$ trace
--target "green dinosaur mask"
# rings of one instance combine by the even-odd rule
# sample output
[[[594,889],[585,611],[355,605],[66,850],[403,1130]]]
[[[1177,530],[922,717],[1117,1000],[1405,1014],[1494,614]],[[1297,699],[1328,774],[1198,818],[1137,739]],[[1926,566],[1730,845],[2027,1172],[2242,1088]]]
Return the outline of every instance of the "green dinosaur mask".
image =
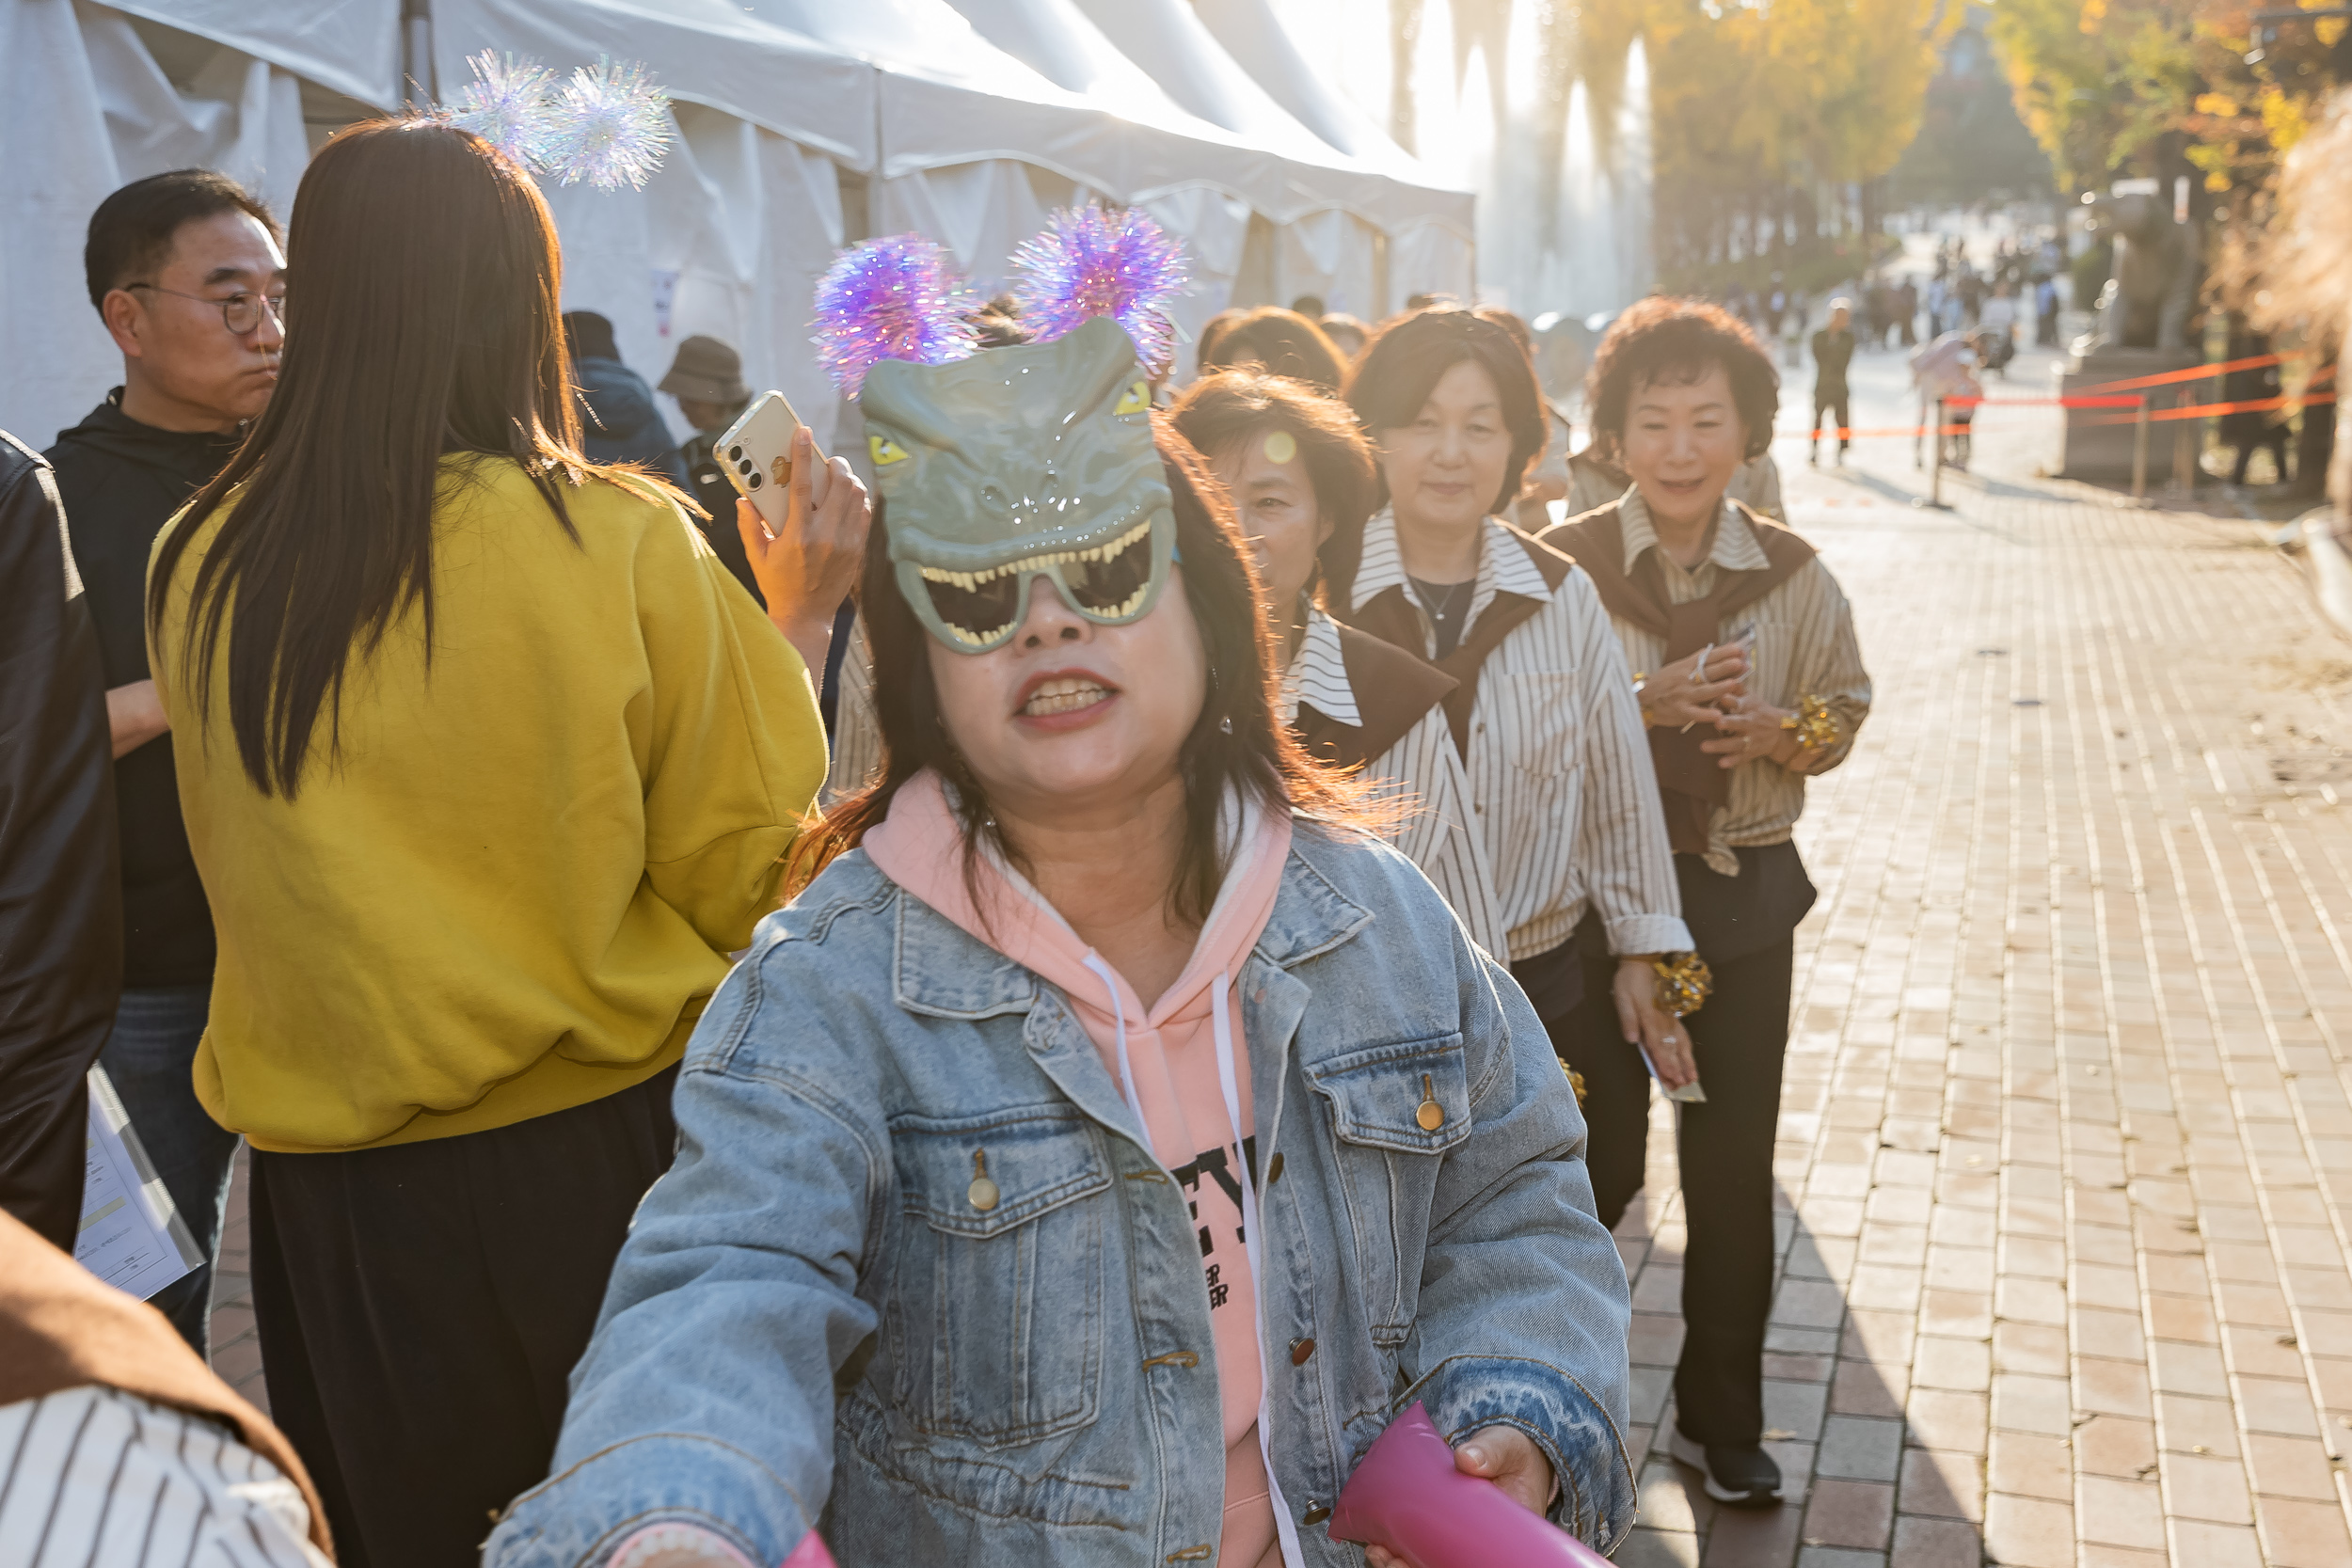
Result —
[[[1112,319],[1098,316],[1055,341],[997,348],[939,366],[883,359],[868,371],[860,395],[873,466],[887,506],[888,548],[901,594],[931,634],[954,652],[982,653],[1009,642],[1025,614],[1033,578],[1046,576],[1073,610],[1101,625],[1123,625],[1150,613],[1168,578],[1176,542],[1172,500],[1150,427],[1150,384],[1128,334]]]

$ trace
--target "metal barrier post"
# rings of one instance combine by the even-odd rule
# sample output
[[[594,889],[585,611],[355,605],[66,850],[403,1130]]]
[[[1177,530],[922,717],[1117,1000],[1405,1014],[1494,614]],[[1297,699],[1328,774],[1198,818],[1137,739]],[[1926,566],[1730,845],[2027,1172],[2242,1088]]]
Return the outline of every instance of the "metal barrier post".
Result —
[[[1931,471],[1931,488],[1930,506],[1941,509],[1944,504],[1941,499],[1941,477],[1944,467],[1945,429],[1947,418],[1945,399],[1939,398],[1935,401],[1933,428],[1931,436],[1933,448],[1933,459]]]
[[[2201,422],[2183,417],[2177,421],[2182,428],[2175,432],[2174,441],[2173,485],[2184,499],[2194,493],[2196,457],[2201,444],[2197,437],[2202,430]],[[2178,395],[2177,407],[2185,413],[2194,404],[2195,397],[2185,385]]]
[[[2134,471],[2132,494],[2135,501],[2144,503],[2146,499],[2146,471],[2150,420],[2150,404],[2148,395],[2143,392],[2138,394],[2135,438]]]

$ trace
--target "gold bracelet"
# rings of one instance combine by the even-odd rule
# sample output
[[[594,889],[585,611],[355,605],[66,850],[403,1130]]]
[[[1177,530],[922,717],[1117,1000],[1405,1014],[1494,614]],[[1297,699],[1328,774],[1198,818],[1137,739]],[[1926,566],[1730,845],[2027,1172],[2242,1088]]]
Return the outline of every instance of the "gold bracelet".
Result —
[[[1587,1095],[1587,1086],[1584,1075],[1573,1069],[1569,1064],[1563,1060],[1561,1064],[1565,1074],[1580,1109],[1584,1105]]]
[[[1793,733],[1802,752],[1835,746],[1840,737],[1838,722],[1824,698],[1809,693],[1802,697],[1798,711],[1784,717],[1780,722],[1781,730]]]
[[[1712,976],[1708,966],[1695,952],[1664,955],[1651,964],[1657,976],[1655,1001],[1660,1009],[1681,1019],[1700,1009],[1712,992]]]

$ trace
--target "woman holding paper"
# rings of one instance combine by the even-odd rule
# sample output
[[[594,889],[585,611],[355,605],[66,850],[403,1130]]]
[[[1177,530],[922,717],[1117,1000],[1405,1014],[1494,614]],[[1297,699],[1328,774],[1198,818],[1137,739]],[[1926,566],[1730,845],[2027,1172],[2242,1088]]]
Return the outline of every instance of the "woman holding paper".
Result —
[[[1768,1506],[1780,1498],[1779,1471],[1761,1447],[1760,1361],[1772,1272],[1772,1161],[1790,1000],[1794,928],[1815,895],[1790,835],[1804,803],[1804,780],[1844,761],[1871,696],[1845,595],[1805,542],[1724,495],[1732,474],[1769,444],[1779,383],[1769,356],[1747,328],[1715,307],[1657,297],[1621,315],[1599,346],[1589,382],[1597,438],[1633,481],[1620,499],[1548,532],[1544,541],[1574,555],[1595,583],[1635,677],[1686,919],[1714,982],[1711,999],[1686,1021],[1706,1101],[1679,1107],[1680,1178],[1689,1228],[1684,1291],[1687,1335],[1677,1379],[1676,1456],[1703,1469],[1710,1497],[1734,1505]],[[1566,1058],[1585,1076],[1599,1214],[1612,1225],[1642,1184],[1650,1096],[1642,1065],[1607,1009],[1587,1005],[1569,1022]]]
[[[1276,715],[1269,641],[1246,546],[1202,458],[1152,423],[1147,372],[1120,326],[1098,317],[1054,341],[862,372],[862,407],[887,506],[862,584],[882,743],[878,781],[836,808],[803,859],[824,868],[760,934],[704,1018],[678,1085],[679,1160],[636,1214],[546,1484],[516,1500],[487,1544],[487,1568],[775,1563],[803,1549],[819,1518],[842,1564],[986,1568],[1339,1568],[1359,1558],[1325,1528],[1357,1459],[1401,1408],[1423,1403],[1465,1470],[1603,1545],[1630,1526],[1623,1271],[1588,1202],[1575,1104],[1526,1000],[1406,860],[1377,841],[1363,795],[1307,759]]]

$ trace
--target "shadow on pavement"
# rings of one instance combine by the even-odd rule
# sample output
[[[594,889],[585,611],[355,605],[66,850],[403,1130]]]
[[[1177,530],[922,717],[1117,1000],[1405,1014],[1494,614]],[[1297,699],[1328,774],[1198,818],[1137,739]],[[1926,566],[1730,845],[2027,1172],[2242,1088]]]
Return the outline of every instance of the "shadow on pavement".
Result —
[[[1617,1239],[1633,1282],[1631,1433],[1640,1487],[1638,1527],[1614,1557],[1621,1568],[1876,1568],[1892,1564],[1975,1564],[1982,1561],[1980,1430],[1965,1431],[1972,1395],[1910,1390],[1916,1311],[1862,1309],[1850,1307],[1843,1280],[1851,1276],[1858,1243],[1852,1239],[1815,1237],[1775,1187],[1781,1265],[1764,1357],[1766,1444],[1785,1474],[1786,1500],[1778,1508],[1757,1511],[1720,1507],[1706,1496],[1700,1475],[1669,1458],[1673,1370],[1681,1346],[1682,1222],[1668,1164],[1665,1185],[1653,1180],[1618,1226]]]

